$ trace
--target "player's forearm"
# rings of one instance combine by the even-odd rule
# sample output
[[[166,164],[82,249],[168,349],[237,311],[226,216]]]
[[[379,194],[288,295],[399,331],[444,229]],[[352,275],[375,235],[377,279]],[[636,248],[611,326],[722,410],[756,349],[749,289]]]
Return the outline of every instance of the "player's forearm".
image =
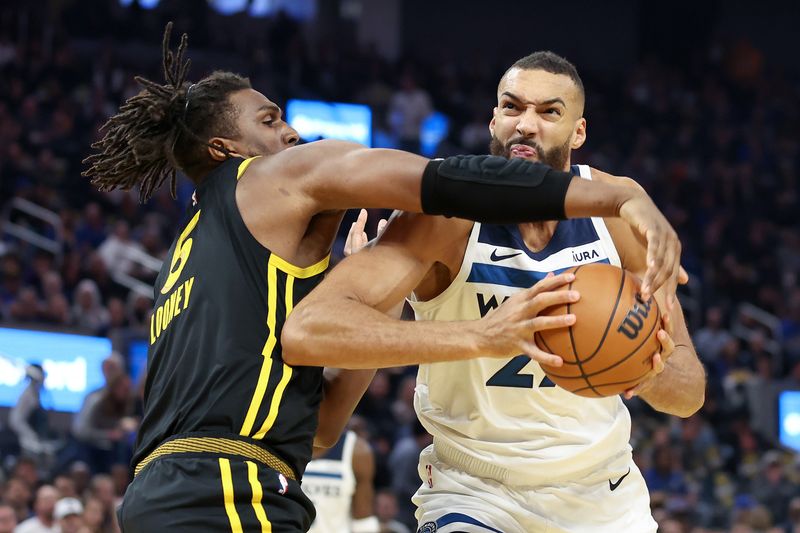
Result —
[[[690,348],[679,345],[667,360],[664,371],[655,378],[651,387],[639,396],[658,411],[685,418],[691,416],[701,408],[704,402],[706,381],[704,368]]]
[[[365,369],[391,367],[413,364],[449,361],[475,357],[482,355],[483,336],[479,334],[476,321],[450,322],[411,322],[396,320],[368,306],[343,297],[332,304],[318,298],[312,304],[300,306],[294,310],[287,321],[282,334],[283,358],[290,365],[321,366],[351,369]]]
[[[487,223],[518,223],[590,216],[616,217],[623,203],[640,192],[621,186],[573,178],[570,172],[560,171],[539,163],[493,156],[458,156],[432,161],[399,151],[357,148],[347,143],[331,143],[326,141],[318,147],[331,152],[329,158],[318,158],[310,179],[310,196],[317,199],[319,209],[360,207],[391,208],[459,218]]]
[[[327,448],[334,445],[338,440],[359,401],[374,377],[375,370],[346,370],[326,368],[323,389],[323,398],[320,407],[318,428],[314,440],[314,446]]]
[[[646,194],[634,188],[581,179],[572,179],[569,186],[564,203],[565,213],[568,218],[599,217],[618,217],[622,206],[625,202],[638,195]]]

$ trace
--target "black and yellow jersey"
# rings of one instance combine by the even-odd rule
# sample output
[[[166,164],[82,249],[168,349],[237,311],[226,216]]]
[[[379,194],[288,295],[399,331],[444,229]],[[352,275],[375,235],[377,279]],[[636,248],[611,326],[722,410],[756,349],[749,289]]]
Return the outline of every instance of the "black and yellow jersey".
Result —
[[[148,374],[145,386],[144,413],[133,462],[137,464],[165,440],[178,435],[195,434],[231,436],[263,447],[289,464],[299,478],[311,456],[313,437],[317,427],[317,414],[322,395],[322,368],[289,366],[283,362],[280,341],[282,327],[291,309],[321,281],[329,258],[307,268],[298,268],[265,249],[246,228],[235,201],[236,182],[252,160],[233,158],[214,170],[196,189],[196,204],[188,208],[187,220],[173,244],[155,285],[155,305],[149,332]]]

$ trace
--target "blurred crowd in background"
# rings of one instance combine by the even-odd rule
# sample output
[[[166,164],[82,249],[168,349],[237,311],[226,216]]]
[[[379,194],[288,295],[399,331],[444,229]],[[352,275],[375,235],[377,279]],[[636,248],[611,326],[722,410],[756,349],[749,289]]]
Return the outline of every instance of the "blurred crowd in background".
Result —
[[[655,57],[643,57],[637,68],[622,75],[598,75],[591,65],[577,65],[587,89],[588,142],[572,160],[636,179],[669,217],[683,241],[683,263],[694,281],[681,293],[695,345],[709,375],[706,402],[701,412],[686,420],[659,415],[637,400],[631,401],[634,454],[651,491],[653,511],[664,532],[800,532],[800,456],[778,445],[773,403],[779,390],[800,389],[800,192],[800,83],[772,66],[757,48],[745,41],[719,38],[678,68]],[[159,40],[142,40],[137,24],[123,23],[115,12],[72,9],[62,13],[64,31],[17,31],[0,12],[0,208],[19,197],[56,213],[63,227],[63,253],[54,254],[5,235],[0,242],[0,326],[62,330],[109,337],[118,351],[102,364],[106,385],[89,395],[67,431],[57,431],[37,406],[42,369],[29,368],[30,385],[2,433],[0,484],[0,533],[27,519],[68,531],[114,531],[113,510],[130,479],[128,463],[141,403],[142,383],[133,383],[127,372],[126,342],[146,338],[152,299],[119,282],[120,274],[151,284],[157,273],[129,259],[131,249],[163,260],[193,189],[183,180],[174,201],[165,186],[147,205],[140,205],[135,192],[97,193],[79,172],[100,127],[125,99],[139,92],[133,74],[161,80]],[[217,67],[249,75],[254,86],[282,106],[291,96],[371,105],[374,125],[397,147],[418,152],[420,122],[435,109],[450,118],[450,130],[435,154],[486,153],[497,81],[515,57],[403,56],[392,62],[349,41],[308,43],[302,25],[283,15],[258,21],[258,31],[227,32],[230,23],[190,25],[191,80]],[[415,368],[380,370],[354,416],[353,427],[372,444],[376,456],[379,517],[384,523],[394,520],[416,529],[410,497],[417,488],[416,456],[431,438],[415,424],[413,405]],[[161,28],[169,12],[141,14],[143,27]],[[23,215],[9,215],[16,224],[36,226]],[[383,213],[371,212],[370,233]],[[350,224],[345,221],[336,254]]]

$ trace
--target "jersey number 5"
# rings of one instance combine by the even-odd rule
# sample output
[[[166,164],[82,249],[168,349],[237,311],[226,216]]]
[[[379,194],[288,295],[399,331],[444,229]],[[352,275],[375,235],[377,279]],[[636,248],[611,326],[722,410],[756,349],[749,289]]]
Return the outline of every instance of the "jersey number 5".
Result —
[[[189,235],[196,226],[199,220],[201,210],[199,210],[190,221],[180,236],[176,243],[174,252],[172,256],[169,275],[161,290],[161,294],[167,294],[173,287],[178,280],[191,252],[193,238],[189,238]]]

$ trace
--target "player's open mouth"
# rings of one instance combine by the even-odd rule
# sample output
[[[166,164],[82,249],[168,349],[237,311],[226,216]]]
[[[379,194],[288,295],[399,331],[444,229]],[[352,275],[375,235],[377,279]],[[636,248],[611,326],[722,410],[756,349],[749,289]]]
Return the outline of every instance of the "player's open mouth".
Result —
[[[534,158],[538,156],[537,151],[532,147],[525,145],[520,144],[516,144],[511,146],[510,151],[510,158]]]

